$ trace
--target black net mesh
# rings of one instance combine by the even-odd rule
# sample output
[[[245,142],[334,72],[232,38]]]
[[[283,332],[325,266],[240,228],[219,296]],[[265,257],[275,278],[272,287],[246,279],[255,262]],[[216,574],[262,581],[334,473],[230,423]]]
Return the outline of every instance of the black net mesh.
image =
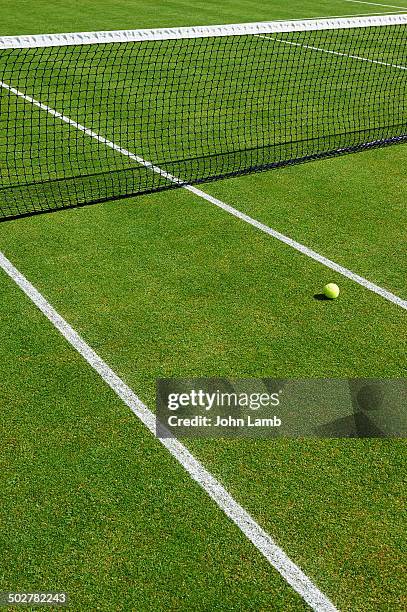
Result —
[[[185,183],[192,184],[405,141],[407,137],[407,49],[406,24],[390,26],[215,37],[0,50],[0,218],[114,199],[169,188]]]

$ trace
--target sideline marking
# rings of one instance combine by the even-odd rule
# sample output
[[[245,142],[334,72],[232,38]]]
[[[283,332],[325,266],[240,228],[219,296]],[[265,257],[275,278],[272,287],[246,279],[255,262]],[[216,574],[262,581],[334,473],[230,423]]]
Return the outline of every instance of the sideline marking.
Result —
[[[393,11],[389,12],[385,11],[386,12],[379,12],[356,14],[348,14],[323,16],[319,16],[299,18],[289,20],[293,22],[298,21],[302,22],[303,21],[323,19],[334,19],[350,17],[350,18],[355,17],[361,17],[365,16],[369,17],[392,16],[397,16],[401,13]],[[402,14],[404,14],[404,9],[402,9]],[[274,20],[277,21],[286,21],[284,20]],[[407,11],[407,7],[405,10]]]
[[[346,14],[331,16],[324,16],[320,19],[334,19],[346,17],[360,17],[365,16],[369,17],[392,16],[392,15],[396,16],[401,14],[398,12],[389,12],[378,12],[358,14]],[[313,17],[311,18],[298,19],[298,21],[302,21],[310,19],[318,19],[321,17]],[[404,10],[402,10],[402,14],[404,14]],[[297,21],[296,19],[291,21]]]
[[[266,559],[281,575],[286,581],[310,606],[316,612],[338,612],[330,600],[320,591],[306,575],[259,525],[252,517],[190,452],[180,441],[171,439],[158,439],[190,475],[246,536]],[[70,344],[89,364],[150,431],[155,437],[156,425],[156,417],[149,409],[92,348],[81,337],[11,262],[0,251],[0,266],[4,271],[9,276]]]
[[[306,256],[350,279],[387,300],[407,310],[407,301],[360,276],[348,269],[319,254],[311,249],[243,213],[197,188],[188,184],[150,162],[107,139],[92,130],[62,114],[32,97],[25,94],[7,83],[0,81],[0,86],[28,102],[41,109],[110,148],[131,159],[163,177],[167,180],[181,186],[187,190],[215,205],[227,212],[269,235],[290,246]]]
[[[407,301],[360,276],[348,269],[323,256],[304,245],[277,231],[251,217],[214,197],[211,196],[192,186],[187,185],[185,188],[203,198],[236,217],[255,227],[261,231],[273,237],[321,264],[344,276],[406,310],[407,310]]]
[[[286,40],[277,38],[267,35],[262,35],[258,34],[254,36],[270,40],[315,51],[346,57],[358,60],[386,66],[402,70],[407,70],[407,66],[393,64],[360,56],[352,55],[342,52],[335,51],[326,49]]]
[[[254,227],[291,247],[330,269],[350,279],[396,305],[407,310],[407,301],[388,291],[364,278],[300,243],[258,221],[199,189],[188,184],[184,181],[139,156],[118,145],[65,115],[27,95],[1,80],[0,86],[33,105],[57,118],[101,143],[165,178],[170,182],[179,185],[198,196]],[[403,69],[407,70],[404,66],[396,66]]]
[[[407,10],[407,7],[403,7],[396,5],[383,4],[379,3],[371,2],[363,0],[345,0],[343,1],[349,2],[365,4],[376,6],[386,7],[391,8],[396,8],[402,10]]]

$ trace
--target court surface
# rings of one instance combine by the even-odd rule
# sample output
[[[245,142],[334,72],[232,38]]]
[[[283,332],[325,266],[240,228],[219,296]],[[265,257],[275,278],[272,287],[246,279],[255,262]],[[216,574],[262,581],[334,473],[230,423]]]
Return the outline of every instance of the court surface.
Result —
[[[156,378],[201,376],[294,378],[405,377],[405,364],[407,147],[402,145],[201,185],[198,190],[181,189],[0,223],[0,294],[3,308],[0,323],[1,480],[2,484],[0,590],[68,591],[73,610],[286,610],[327,609],[371,611],[405,609],[405,577],[403,572],[405,443],[401,440],[186,440],[185,445],[196,461],[181,465],[180,448],[165,448],[136,417],[142,403],[154,412]],[[0,35],[163,27],[407,12],[407,7],[350,0],[277,2],[229,1],[120,2],[82,0],[80,13],[72,0],[55,9],[47,1],[4,0]],[[327,281],[340,285],[341,298],[332,303],[313,299]],[[211,494],[211,476],[222,485],[220,494]],[[229,519],[222,504],[233,504]],[[246,511],[254,522],[248,531]]]

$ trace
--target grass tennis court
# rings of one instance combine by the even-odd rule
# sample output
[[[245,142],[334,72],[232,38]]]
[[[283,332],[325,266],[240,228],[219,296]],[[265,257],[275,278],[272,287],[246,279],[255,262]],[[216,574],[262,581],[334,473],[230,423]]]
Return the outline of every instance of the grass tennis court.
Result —
[[[269,31],[222,34],[195,38],[192,29],[178,29],[174,39],[146,38],[145,32],[133,37],[97,39],[96,44],[64,35],[60,46],[41,47],[42,39],[36,40],[32,48],[1,48],[0,68],[3,112],[1,117],[0,162],[4,170],[0,192],[0,220],[18,215],[104,201],[170,188],[177,184],[192,184],[265,170],[406,141],[406,84],[405,22],[397,25],[391,22],[379,26],[279,32],[281,22]]]
[[[152,410],[155,403],[155,382],[158,377],[405,377],[406,356],[405,309],[184,189],[180,189],[0,223],[0,250],[85,340]],[[3,305],[0,329],[1,482],[2,486],[0,590],[63,590],[69,592],[72,610],[285,610],[305,610],[309,607],[227,517],[6,275],[0,272],[0,293]],[[401,440],[296,440],[187,440],[189,450],[272,537],[339,610],[405,610],[404,542],[406,528],[404,514],[405,441]],[[406,295],[405,221],[407,190],[407,147],[402,145],[202,185],[203,191],[403,299]],[[31,4],[21,0],[3,2],[0,35],[197,25],[397,12],[396,8],[333,0],[280,3],[185,1],[155,3],[95,1],[66,2],[55,10],[44,0]],[[334,302],[316,301],[313,296],[329,281],[339,284],[342,296]]]

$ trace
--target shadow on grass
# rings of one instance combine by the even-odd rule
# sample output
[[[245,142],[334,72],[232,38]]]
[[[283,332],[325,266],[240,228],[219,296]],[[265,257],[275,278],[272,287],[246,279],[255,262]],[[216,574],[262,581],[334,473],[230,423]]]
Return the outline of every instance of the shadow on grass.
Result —
[[[313,296],[315,300],[322,301],[332,301],[331,299],[325,296],[326,295],[322,293],[318,293]]]

